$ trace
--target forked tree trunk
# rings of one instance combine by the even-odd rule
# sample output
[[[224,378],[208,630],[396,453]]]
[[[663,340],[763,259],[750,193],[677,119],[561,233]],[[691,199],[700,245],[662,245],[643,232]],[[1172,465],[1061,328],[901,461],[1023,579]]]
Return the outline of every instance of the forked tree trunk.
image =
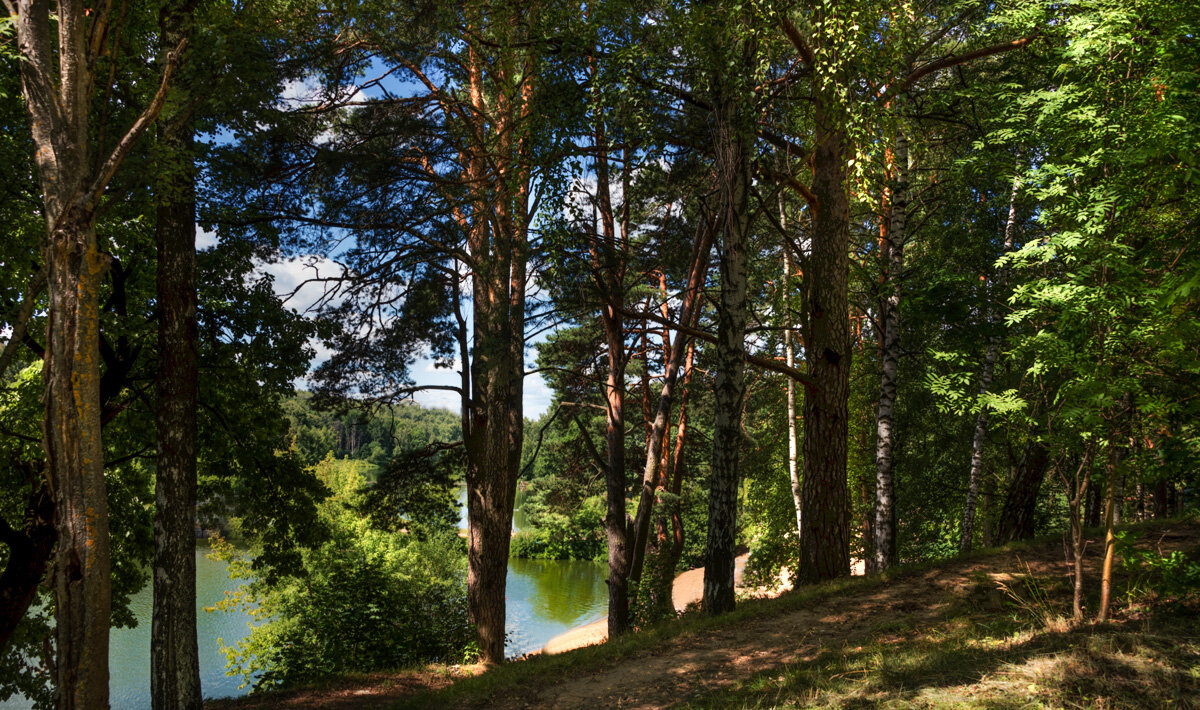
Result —
[[[664,363],[663,383],[647,440],[647,448],[638,503],[632,529],[630,580],[635,585],[640,583],[645,560],[656,494],[659,487],[666,455],[667,434],[678,375],[692,339],[682,332],[676,332]],[[692,327],[698,314],[703,285],[708,273],[713,234],[711,229],[702,226],[696,236],[693,258],[680,315],[680,323]]]
[[[111,610],[110,551],[100,412],[99,291],[109,260],[98,251],[92,208],[86,201],[90,178],[88,117],[92,83],[85,14],[82,3],[62,2],[56,5],[58,48],[52,46],[49,0],[25,0],[19,3],[18,41],[22,55],[22,86],[30,116],[48,235],[45,253],[49,299],[43,374],[45,414],[43,432],[48,482],[55,503],[58,543],[51,584],[55,591],[57,706],[62,710],[103,708],[108,706],[108,642]]]
[[[851,355],[848,310],[848,267],[849,209],[846,156],[848,143],[844,128],[823,97],[815,101],[815,136],[813,192],[819,206],[816,213],[806,281],[810,282],[805,340],[808,372],[815,384],[806,390],[803,415],[803,522],[798,577],[801,582],[812,582],[849,575],[849,518],[846,470],[847,452],[849,372]]]
[[[896,399],[899,364],[901,323],[899,309],[901,303],[908,203],[908,182],[909,166],[907,137],[902,132],[897,136],[895,157],[897,180],[892,198],[890,226],[887,235],[885,255],[888,291],[882,305],[883,341],[881,351],[881,385],[876,418],[876,469],[874,570],[884,570],[896,563],[896,529],[893,422]]]

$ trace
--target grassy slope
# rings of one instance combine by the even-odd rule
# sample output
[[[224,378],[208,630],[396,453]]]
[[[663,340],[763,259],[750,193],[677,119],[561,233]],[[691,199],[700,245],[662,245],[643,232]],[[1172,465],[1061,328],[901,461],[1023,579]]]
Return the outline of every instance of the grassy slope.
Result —
[[[1064,572],[1062,538],[1054,537],[981,552],[941,563],[909,566],[876,576],[843,580],[802,589],[776,599],[745,602],[733,614],[715,619],[688,617],[606,644],[552,657],[536,657],[490,670],[434,668],[337,683],[335,692],[316,690],[289,695],[292,706],[339,708],[366,707],[657,707],[680,704],[695,708],[855,707],[1200,707],[1200,599],[1124,593],[1146,585],[1123,574],[1118,580],[1114,621],[1072,628],[1064,619],[1070,608],[1070,583]],[[1200,558],[1200,525],[1195,520],[1138,526],[1142,547],[1185,550],[1194,559]],[[1097,592],[1098,534],[1092,530],[1088,588]],[[239,708],[284,706],[280,695],[228,704]]]

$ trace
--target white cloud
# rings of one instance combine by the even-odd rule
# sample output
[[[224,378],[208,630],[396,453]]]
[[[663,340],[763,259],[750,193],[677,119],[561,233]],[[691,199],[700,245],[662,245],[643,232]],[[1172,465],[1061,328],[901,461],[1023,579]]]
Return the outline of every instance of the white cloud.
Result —
[[[218,243],[218,239],[214,232],[205,229],[196,224],[196,249],[199,251],[215,247]]]
[[[327,282],[313,280],[336,277],[344,274],[344,267],[325,257],[309,255],[271,263],[260,264],[256,269],[256,273],[274,276],[275,293],[293,310],[302,313],[306,312],[324,298],[333,285]]]
[[[547,411],[553,398],[553,393],[539,373],[525,376],[523,395],[523,401],[524,417],[532,419],[540,418]]]

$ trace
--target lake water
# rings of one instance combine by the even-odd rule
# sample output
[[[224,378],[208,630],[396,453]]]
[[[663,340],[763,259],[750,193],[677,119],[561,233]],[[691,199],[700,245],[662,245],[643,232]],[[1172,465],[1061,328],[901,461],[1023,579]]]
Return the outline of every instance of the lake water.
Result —
[[[507,578],[507,652],[511,657],[538,650],[552,638],[570,629],[602,618],[607,611],[606,569],[602,563],[570,561],[510,560]],[[219,638],[227,645],[233,645],[248,634],[250,617],[242,612],[206,612],[202,609],[219,601],[234,584],[228,579],[225,563],[206,558],[207,546],[197,549],[197,600],[201,682],[205,697],[214,698],[243,695],[250,689],[238,687],[243,679],[224,675],[226,658],[221,652]],[[110,642],[111,706],[113,710],[146,710],[150,707],[149,692],[150,621],[152,605],[151,589],[147,587],[135,596],[131,605],[140,623],[133,629],[113,629]],[[26,709],[29,703],[18,698],[0,703],[0,710]],[[514,523],[516,530],[524,524],[524,517],[518,514]],[[464,489],[460,494],[460,503],[466,503]]]

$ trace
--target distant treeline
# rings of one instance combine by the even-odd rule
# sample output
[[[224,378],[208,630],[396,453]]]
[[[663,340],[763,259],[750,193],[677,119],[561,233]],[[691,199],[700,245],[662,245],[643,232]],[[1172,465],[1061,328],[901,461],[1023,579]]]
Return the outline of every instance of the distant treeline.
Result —
[[[462,439],[459,413],[438,409],[431,409],[412,403],[376,407],[370,411],[352,410],[342,413],[314,408],[312,393],[299,391],[283,403],[283,409],[289,420],[296,454],[307,465],[315,465],[331,453],[338,459],[352,459],[365,461],[373,465],[372,478],[395,456],[419,450],[437,442],[451,443]]]

